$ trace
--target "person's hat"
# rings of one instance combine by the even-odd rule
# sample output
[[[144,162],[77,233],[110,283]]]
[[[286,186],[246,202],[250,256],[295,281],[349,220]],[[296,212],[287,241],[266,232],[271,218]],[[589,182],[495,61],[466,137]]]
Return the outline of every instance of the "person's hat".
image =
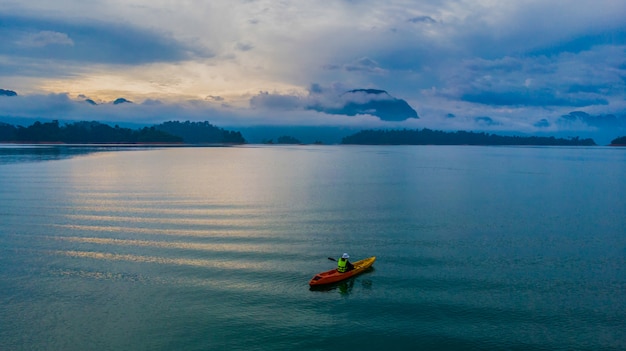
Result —
[[[347,253],[343,253],[342,258],[347,259],[349,258],[349,255]]]

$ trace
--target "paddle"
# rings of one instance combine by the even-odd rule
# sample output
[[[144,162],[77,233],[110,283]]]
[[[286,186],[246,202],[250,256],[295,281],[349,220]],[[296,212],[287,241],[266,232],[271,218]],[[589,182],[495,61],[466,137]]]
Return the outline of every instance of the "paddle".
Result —
[[[337,260],[331,257],[327,257],[329,260],[337,262],[335,261]]]

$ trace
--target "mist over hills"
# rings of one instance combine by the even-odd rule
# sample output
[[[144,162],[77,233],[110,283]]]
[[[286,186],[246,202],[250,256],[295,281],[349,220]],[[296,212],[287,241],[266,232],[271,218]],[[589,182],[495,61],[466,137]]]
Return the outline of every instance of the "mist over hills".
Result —
[[[116,105],[126,103],[131,103],[133,102],[129,100],[124,98],[118,98],[112,102],[114,103],[112,104]]]
[[[17,96],[17,93],[14,91],[10,90],[0,89],[0,96]]]
[[[601,145],[607,145],[612,140],[626,134],[626,113],[593,114],[582,110],[575,110],[559,116],[527,116],[533,125],[516,130],[513,119],[509,120],[487,116],[476,117],[451,114],[438,120],[432,115],[420,116],[407,101],[394,97],[384,90],[374,89],[330,90],[312,85],[308,96],[284,95],[273,93],[263,93],[250,98],[251,109],[240,115],[233,109],[217,109],[198,101],[186,103],[168,103],[153,99],[135,102],[123,97],[110,101],[97,101],[80,94],[76,100],[66,94],[24,95],[10,89],[0,89],[0,122],[24,126],[31,125],[33,121],[50,122],[55,120],[66,123],[84,120],[92,120],[118,125],[125,128],[142,128],[173,120],[190,121],[210,120],[226,128],[240,132],[243,139],[250,143],[260,143],[283,136],[291,136],[305,143],[339,144],[347,136],[367,129],[405,129],[426,128],[445,131],[464,131],[526,137],[591,138]]]
[[[149,144],[153,143],[164,144],[195,144],[232,145],[249,143],[240,131],[232,131],[217,127],[208,122],[170,121],[157,125],[135,129],[112,126],[94,121],[83,121],[61,124],[58,120],[50,122],[36,122],[26,127],[11,125],[0,121],[0,142],[25,143],[105,144]],[[563,138],[532,136],[511,136],[461,131],[450,132],[425,129],[361,130],[342,137],[341,144],[371,145],[502,145],[567,146],[593,146],[597,145],[593,139],[582,139],[578,137]],[[277,144],[325,144],[321,137],[313,141],[301,140],[297,136],[285,134],[285,130],[275,130],[262,135],[281,135],[276,137],[264,138],[262,142],[254,141],[252,143]],[[611,145],[624,146],[626,136],[613,139]],[[344,135],[349,131],[343,130]]]
[[[361,114],[367,114],[376,116],[385,121],[403,121],[412,118],[419,118],[417,113],[405,100],[396,98],[392,96],[387,92],[383,90],[371,89],[356,89],[345,92],[341,96],[341,102],[344,104],[338,107],[326,106],[319,104],[309,106],[308,108],[314,110],[331,114],[353,116]]]
[[[581,122],[590,126],[602,129],[604,128],[609,129],[626,129],[626,116],[618,116],[613,114],[591,115],[582,111],[573,111],[568,114],[561,116],[557,123],[564,125]]]

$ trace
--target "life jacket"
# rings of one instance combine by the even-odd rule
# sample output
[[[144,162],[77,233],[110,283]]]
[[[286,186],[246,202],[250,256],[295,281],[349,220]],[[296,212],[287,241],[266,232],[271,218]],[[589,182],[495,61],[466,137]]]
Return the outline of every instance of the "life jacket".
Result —
[[[338,262],[337,271],[341,273],[342,273],[346,272],[347,268],[347,264],[348,260],[343,258],[341,258],[336,262]]]

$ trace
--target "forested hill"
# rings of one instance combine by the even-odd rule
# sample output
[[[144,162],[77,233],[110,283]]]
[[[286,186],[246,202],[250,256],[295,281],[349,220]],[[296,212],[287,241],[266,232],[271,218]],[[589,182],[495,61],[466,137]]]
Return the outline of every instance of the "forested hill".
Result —
[[[626,146],[626,136],[621,136],[623,137],[619,137],[611,141],[611,145],[614,146]]]
[[[137,129],[123,128],[116,125],[114,127],[95,121],[84,121],[62,124],[56,121],[42,123],[38,121],[27,127],[12,125],[0,122],[0,142],[45,143],[45,142],[74,144],[87,143],[193,143],[235,144],[246,143],[240,132],[229,132],[211,125],[207,122],[186,123],[174,122],[168,122],[155,126],[141,128]]]
[[[568,139],[532,136],[527,137],[515,136],[503,136],[492,134],[461,131],[453,132],[446,132],[427,129],[417,130],[365,130],[343,138],[341,144],[382,145],[531,145],[554,146],[560,145],[573,146],[592,146],[596,145],[593,139],[581,139],[577,137]]]
[[[194,144],[201,143],[215,143],[238,144],[242,144],[246,142],[244,138],[240,132],[228,131],[213,125],[206,121],[202,122],[192,122],[188,121],[184,122],[174,121],[169,121],[155,126],[156,129],[174,135],[181,137],[185,143],[190,143]]]

